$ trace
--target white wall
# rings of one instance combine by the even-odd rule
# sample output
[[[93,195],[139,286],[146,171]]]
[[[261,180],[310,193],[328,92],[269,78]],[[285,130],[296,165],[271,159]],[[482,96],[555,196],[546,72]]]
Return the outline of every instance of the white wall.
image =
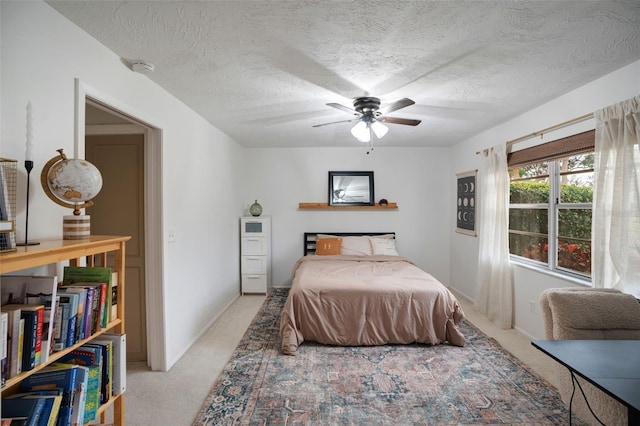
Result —
[[[502,124],[486,131],[455,146],[452,150],[452,166],[455,171],[462,171],[479,167],[479,158],[475,152],[494,145],[500,141],[511,140],[580,116],[636,96],[640,93],[640,61],[627,66]],[[544,330],[538,302],[540,293],[547,288],[577,285],[565,279],[515,266],[514,270],[515,284],[515,327],[536,338],[544,338]],[[478,245],[477,239],[453,233],[449,234],[451,239],[451,285],[472,300],[475,296],[477,267]],[[574,133],[594,128],[594,119],[545,135],[541,142],[553,140]],[[514,145],[514,150],[541,141],[539,137],[525,143]],[[455,261],[458,257],[472,260],[461,264]],[[535,301],[534,312],[530,308],[530,301]]]
[[[30,100],[33,108],[34,169],[31,175],[29,241],[60,236],[62,216],[71,212],[50,201],[41,189],[39,180],[42,167],[61,147],[72,157],[74,150],[74,78],[78,79],[132,111],[138,112],[162,129],[163,219],[162,233],[166,236],[168,227],[176,230],[177,242],[168,244],[163,237],[164,258],[150,260],[163,270],[165,324],[148,324],[148,327],[164,327],[166,331],[166,367],[170,367],[215,317],[239,294],[238,259],[238,218],[242,210],[242,199],[231,183],[241,181],[242,148],[145,76],[131,72],[116,55],[67,20],[45,3],[38,1],[2,1],[0,5],[1,25],[1,156],[19,160],[17,238],[24,241],[26,173],[22,167],[25,151],[26,106]],[[159,282],[149,282],[149,286],[160,286]]]
[[[366,148],[290,148],[246,149],[244,173],[251,184],[245,188],[246,208],[257,198],[263,208],[263,215],[272,216],[273,286],[289,286],[293,264],[303,253],[303,232],[396,231],[400,254],[411,259],[445,284],[449,281],[449,233],[453,225],[450,219],[453,201],[451,190],[445,183],[448,179],[454,179],[449,163],[449,150],[442,148],[396,148],[376,147],[373,153],[366,155]],[[399,210],[355,211],[318,211],[298,210],[298,202],[328,202],[328,171],[374,171],[375,200],[382,198],[398,203]],[[393,140],[392,128],[385,139]]]

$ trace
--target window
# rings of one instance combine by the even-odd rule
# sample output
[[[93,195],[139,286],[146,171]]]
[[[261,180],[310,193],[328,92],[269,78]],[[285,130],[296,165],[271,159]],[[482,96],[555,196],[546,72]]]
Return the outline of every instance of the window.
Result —
[[[559,272],[578,275],[587,278],[591,276],[591,228],[593,195],[594,131],[583,133],[512,153],[509,157],[510,193],[509,228],[509,248],[511,254],[531,263]]]

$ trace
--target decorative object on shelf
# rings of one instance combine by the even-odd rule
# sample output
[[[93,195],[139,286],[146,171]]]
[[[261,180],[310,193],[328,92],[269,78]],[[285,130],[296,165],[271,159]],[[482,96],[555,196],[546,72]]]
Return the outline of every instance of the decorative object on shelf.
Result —
[[[250,206],[249,210],[251,215],[255,217],[259,216],[261,215],[263,210],[261,205],[255,200],[253,204]]]
[[[382,206],[388,206],[388,204],[389,204],[387,199],[383,198],[381,200],[380,198],[379,205]]]
[[[93,205],[92,201],[98,194],[102,187],[102,177],[98,169],[88,161],[80,159],[68,159],[62,149],[58,149],[59,155],[49,160],[43,168],[41,175],[41,181],[44,191],[50,199],[61,206],[73,209],[73,215],[66,215],[63,219],[63,239],[81,239],[90,237],[90,217],[86,215],[81,215],[80,210]]]
[[[16,205],[17,179],[17,161],[12,159],[0,158],[0,252],[16,251],[15,225]]]
[[[25,238],[24,242],[17,243],[17,246],[28,246],[41,244],[39,242],[29,241],[28,238],[29,209],[30,189],[30,174],[33,168],[34,164],[33,160],[25,160],[24,164],[27,172],[26,198],[25,223]]]
[[[33,113],[31,104],[29,101],[27,104],[26,133],[25,160],[24,165],[27,172],[26,199],[25,222],[25,241],[17,244],[17,246],[28,246],[41,244],[38,242],[29,242],[28,237],[29,209],[30,189],[30,174],[34,166],[33,157]]]
[[[475,215],[476,193],[476,179],[477,169],[472,171],[456,174],[457,178],[457,211],[456,232],[473,236],[477,236],[475,228]]]
[[[27,102],[27,141],[24,156],[24,167],[27,171],[27,190],[26,203],[24,227],[24,243],[18,243],[19,246],[34,246],[40,244],[39,242],[29,241],[29,190],[31,179],[31,170],[33,170],[33,109],[31,106],[31,102]]]
[[[374,186],[373,171],[360,172],[350,171],[345,172],[335,171],[329,171],[328,174],[329,179],[328,184],[328,204],[331,206],[362,206],[367,205],[371,206],[375,204],[374,199]]]

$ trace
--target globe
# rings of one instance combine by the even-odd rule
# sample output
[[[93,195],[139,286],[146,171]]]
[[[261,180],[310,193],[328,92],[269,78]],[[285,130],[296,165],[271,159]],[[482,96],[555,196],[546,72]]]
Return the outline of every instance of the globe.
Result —
[[[89,207],[92,203],[91,200],[97,196],[102,187],[103,183],[101,173],[94,165],[87,161],[82,159],[67,159],[62,149],[58,150],[60,155],[51,159],[45,166],[42,171],[41,178],[42,184],[46,194],[56,203],[66,207],[74,209],[74,215],[79,215],[81,208]]]
[[[50,190],[56,197],[62,201],[70,203],[83,203],[95,198],[101,189],[103,184],[102,177],[98,169],[92,164],[87,161],[79,159],[65,159],[53,165],[47,175],[47,182]]]

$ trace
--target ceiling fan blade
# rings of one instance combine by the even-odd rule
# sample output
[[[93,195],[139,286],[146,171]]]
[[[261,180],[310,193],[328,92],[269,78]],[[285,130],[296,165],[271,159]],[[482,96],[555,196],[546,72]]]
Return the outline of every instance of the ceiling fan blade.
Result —
[[[339,123],[352,122],[360,120],[360,118],[353,118],[355,119],[337,121],[333,122],[320,124],[314,125],[311,127],[319,127],[327,125],[335,124]]]
[[[386,123],[397,124],[416,126],[421,123],[421,120],[410,119],[393,117],[379,117],[378,120]]]
[[[336,103],[327,103],[326,105],[354,115],[361,115],[360,113],[350,108],[340,104]]]
[[[416,103],[412,100],[407,98],[403,98],[390,104],[385,105],[381,107],[378,111],[382,116],[389,113],[414,104]]]

